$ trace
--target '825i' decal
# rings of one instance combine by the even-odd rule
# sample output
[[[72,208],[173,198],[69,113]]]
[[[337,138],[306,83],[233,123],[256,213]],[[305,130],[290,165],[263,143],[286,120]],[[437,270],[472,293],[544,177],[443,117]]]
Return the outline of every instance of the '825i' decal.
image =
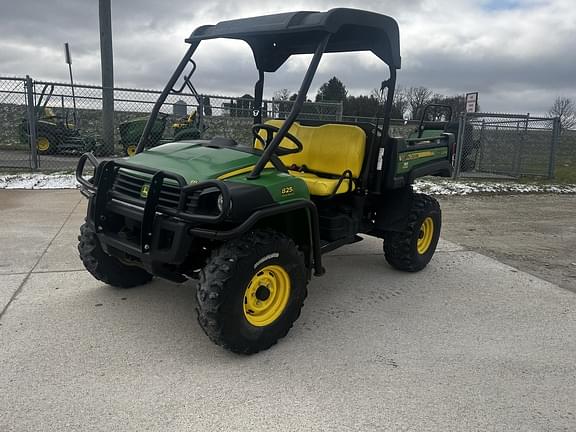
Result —
[[[286,187],[282,187],[281,192],[282,196],[290,195],[295,193],[295,191],[294,186],[284,186]]]

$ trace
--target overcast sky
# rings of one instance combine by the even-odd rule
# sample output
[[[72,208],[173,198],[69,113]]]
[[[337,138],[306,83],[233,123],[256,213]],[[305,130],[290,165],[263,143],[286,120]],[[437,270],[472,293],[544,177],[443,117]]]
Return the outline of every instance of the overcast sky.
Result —
[[[276,1],[166,0],[112,1],[112,18],[116,85],[143,88],[161,88],[186,49],[184,39],[197,26],[234,18],[298,10],[325,10],[335,7],[352,7],[379,12],[393,17],[399,22],[403,65],[399,73],[399,84],[406,87],[423,85],[446,95],[475,91],[480,91],[479,101],[483,111],[545,113],[558,94],[576,98],[576,10],[573,0],[411,0],[357,1],[293,0],[289,2]],[[63,42],[70,41],[76,81],[86,83],[100,83],[99,53],[98,0],[0,0],[0,76],[19,76],[28,74],[36,79],[66,81],[67,69],[63,59]],[[204,93],[227,95],[251,94],[257,75],[249,48],[241,42],[211,41],[200,47],[198,54],[197,88]],[[383,79],[385,70],[371,54],[333,54],[325,56],[309,95],[312,99],[317,88],[334,74],[341,79],[352,94],[367,93]],[[270,96],[279,88],[297,89],[303,76],[305,59],[297,58],[283,66],[275,76],[267,76],[266,95]]]

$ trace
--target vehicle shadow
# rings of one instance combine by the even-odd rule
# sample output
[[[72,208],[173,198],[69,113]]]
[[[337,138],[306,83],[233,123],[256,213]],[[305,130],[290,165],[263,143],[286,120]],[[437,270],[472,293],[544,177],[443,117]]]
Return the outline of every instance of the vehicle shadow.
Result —
[[[312,344],[317,349],[329,349],[330,341],[337,337],[353,341],[362,337],[366,327],[373,326],[375,317],[388,312],[398,313],[398,307],[388,305],[399,301],[414,284],[415,279],[421,280],[427,270],[418,275],[402,273],[391,268],[385,261],[382,255],[353,255],[329,256],[325,258],[326,275],[320,278],[313,278],[308,285],[308,295],[301,315],[288,335],[270,350],[270,354],[259,354],[267,356]],[[230,353],[212,343],[204,333],[196,319],[196,282],[191,281],[179,285],[156,279],[147,285],[129,290],[121,290],[107,286],[99,286],[98,291],[122,309],[125,313],[117,313],[107,318],[108,322],[115,319],[114,327],[122,329],[125,337],[138,341],[133,349],[153,349],[158,352],[166,350],[184,362],[240,361],[253,361],[246,357]]]

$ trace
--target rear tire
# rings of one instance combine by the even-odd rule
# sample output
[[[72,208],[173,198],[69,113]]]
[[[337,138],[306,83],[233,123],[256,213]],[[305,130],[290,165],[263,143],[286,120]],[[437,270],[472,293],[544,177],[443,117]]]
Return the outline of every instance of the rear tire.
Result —
[[[422,270],[430,261],[435,251],[440,236],[441,224],[441,211],[439,203],[433,197],[423,194],[414,194],[413,201],[407,217],[407,223],[403,230],[398,232],[385,232],[383,248],[386,260],[395,268],[403,271],[414,272]]]
[[[95,232],[87,224],[83,224],[80,229],[79,243],[78,248],[81,259],[86,269],[97,279],[109,285],[121,288],[130,288],[145,284],[152,280],[153,276],[141,268],[124,264],[116,258],[109,255],[103,251]]]
[[[233,352],[243,354],[252,354],[269,348],[286,335],[299,315],[307,293],[307,274],[303,255],[291,239],[280,233],[269,230],[260,230],[245,234],[241,238],[230,241],[213,252],[211,257],[201,273],[197,297],[198,304],[197,309],[199,323],[209,338],[215,343]]]

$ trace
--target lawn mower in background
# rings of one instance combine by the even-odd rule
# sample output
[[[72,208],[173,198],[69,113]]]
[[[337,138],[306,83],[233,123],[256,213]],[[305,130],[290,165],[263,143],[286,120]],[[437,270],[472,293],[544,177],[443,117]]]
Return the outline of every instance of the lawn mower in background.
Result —
[[[36,150],[39,155],[52,155],[56,154],[92,152],[97,156],[106,156],[107,154],[104,149],[103,144],[97,141],[96,137],[83,135],[78,125],[69,120],[69,110],[65,108],[63,103],[61,109],[63,115],[57,115],[48,104],[54,92],[54,85],[45,84],[42,90],[35,107],[36,123]],[[29,123],[26,115],[21,121],[18,127],[20,140],[23,145],[30,145]]]
[[[160,113],[154,122],[145,144],[145,148],[151,148],[164,143],[178,141],[194,139],[199,139],[207,127],[195,110],[190,114],[178,119],[172,124],[173,136],[171,139],[162,139],[165,131],[169,115],[164,113]],[[137,145],[142,135],[149,117],[147,116],[137,118],[124,122],[119,125],[120,140],[119,142],[123,149],[124,154],[128,156],[135,156]]]

